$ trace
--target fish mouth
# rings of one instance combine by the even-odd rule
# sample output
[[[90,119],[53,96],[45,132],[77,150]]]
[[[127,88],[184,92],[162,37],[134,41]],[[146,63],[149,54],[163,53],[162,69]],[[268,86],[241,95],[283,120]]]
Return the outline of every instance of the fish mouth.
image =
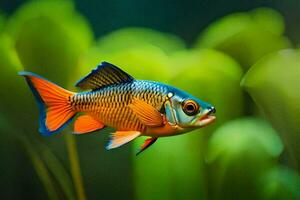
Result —
[[[198,125],[196,126],[202,127],[206,126],[210,124],[215,121],[216,117],[216,116],[208,114],[205,115],[198,120],[197,120],[196,124]]]

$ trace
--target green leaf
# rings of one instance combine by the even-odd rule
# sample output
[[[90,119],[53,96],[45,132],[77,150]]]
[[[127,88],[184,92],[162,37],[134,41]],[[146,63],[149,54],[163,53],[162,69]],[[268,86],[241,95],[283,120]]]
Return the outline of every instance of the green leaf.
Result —
[[[274,165],[276,160],[283,150],[283,145],[275,130],[265,120],[257,118],[240,118],[226,123],[214,132],[209,142],[207,157],[207,161],[209,164],[207,174],[210,190],[209,199],[257,199],[260,195],[259,183],[260,175]]]
[[[280,132],[284,142],[290,155],[290,162],[300,170],[300,152],[299,148],[300,136],[300,126],[299,128],[300,120],[299,116],[300,114],[300,108],[299,104],[300,100],[300,84],[299,80],[300,74],[300,52],[292,49],[277,52],[265,57],[251,67],[245,76],[241,84],[247,91],[275,128]]]
[[[86,200],[86,197],[83,182],[81,172],[78,155],[76,139],[75,139],[74,135],[68,134],[66,134],[65,137],[66,144],[67,146],[71,172],[73,179],[74,184],[76,193],[77,193],[77,198],[80,200]]]
[[[34,143],[35,151],[37,151],[41,152],[41,157],[47,168],[51,174],[55,179],[59,185],[59,189],[60,188],[67,199],[72,200],[76,199],[72,181],[70,174],[66,171],[65,167],[63,166],[61,162],[53,153],[49,148],[48,146],[41,142],[37,140]]]
[[[34,125],[38,122],[38,116],[34,114],[33,108],[36,108],[35,101],[24,79],[16,73],[22,70],[22,66],[19,60],[11,40],[7,35],[1,34],[0,37],[0,66],[3,75],[0,80],[0,113],[5,119],[6,124],[3,124],[1,128],[8,129],[2,132],[9,137],[13,137],[13,140],[18,139],[24,147],[37,173],[47,192],[50,199],[58,199],[58,195],[55,189],[54,182],[48,170],[49,169],[61,184],[61,189],[66,195],[68,199],[72,199],[71,193],[72,185],[68,185],[64,170],[60,164],[55,158],[53,154],[41,144],[40,145],[41,149],[32,142],[37,134],[33,134],[33,138],[24,132],[37,132],[38,128]],[[42,151],[42,155],[38,153]],[[4,125],[8,127],[10,128],[5,128]]]
[[[262,119],[258,118],[249,118],[241,118],[228,122],[224,124],[218,129],[214,133],[210,140],[208,158],[208,162],[213,162],[219,159],[226,159],[226,156],[233,156],[232,158],[241,156],[244,153],[258,153],[255,151],[262,152],[267,157],[272,158],[276,158],[280,155],[283,150],[283,145],[277,133],[268,122]],[[254,150],[252,152],[248,152],[249,148]]]
[[[282,167],[276,167],[264,174],[261,179],[262,197],[262,199],[267,200],[279,200],[286,199],[295,200],[300,199],[300,178],[299,174],[294,171],[293,170]]]
[[[165,82],[169,79],[174,72],[171,68],[169,57],[159,48],[154,46],[148,45],[144,45],[144,46],[132,48],[126,50],[120,51],[113,53],[101,53],[102,50],[97,47],[92,48],[88,53],[84,56],[82,64],[78,78],[86,75],[102,61],[106,61],[111,63],[119,67],[123,70],[130,74],[137,79],[152,80],[160,81]]]
[[[288,39],[282,35],[284,31],[284,24],[282,16],[277,12],[269,8],[259,8],[250,12],[240,13],[235,13],[224,17],[208,26],[201,34],[198,39],[196,46],[200,48],[214,48],[225,52],[234,58],[246,69],[247,69],[258,60],[258,59],[267,54],[290,46],[290,43]]]
[[[55,186],[53,180],[50,175],[46,165],[45,164],[42,160],[40,156],[30,141],[31,140],[26,137],[25,137],[23,133],[15,133],[15,134],[15,136],[19,139],[30,159],[36,172],[46,191],[49,199],[54,200],[59,199],[59,196],[55,188]],[[16,134],[20,134],[18,135],[16,135]]]
[[[161,81],[162,80],[168,80],[172,75],[174,71],[169,69],[170,65],[168,55],[179,50],[184,49],[185,45],[183,41],[177,37],[171,34],[159,32],[154,30],[145,28],[132,27],[118,30],[99,38],[98,42],[87,52],[81,61],[81,66],[79,71],[76,75],[78,79],[83,76],[89,73],[92,69],[103,61],[110,62],[118,66],[138,79],[145,79]],[[148,73],[151,68],[153,73]]]
[[[285,28],[284,19],[282,15],[278,12],[275,10],[268,8],[258,8],[254,10],[249,12],[249,13],[254,21],[258,24],[257,25],[266,30],[274,34],[279,36],[283,34],[284,34]]]
[[[13,45],[12,41],[8,36],[4,34],[0,34],[0,66],[1,70],[0,89],[0,112],[8,121],[13,127],[16,126],[16,127],[20,126],[23,128],[27,127],[28,128],[32,127],[33,121],[32,108],[34,104],[32,94],[28,91],[28,87],[26,83],[22,77],[18,76],[18,71],[21,71],[23,69]]]
[[[178,136],[163,138],[159,138],[156,143],[144,152],[133,159],[134,163],[133,171],[135,195],[136,199],[147,200],[158,199],[156,200],[189,199],[198,199],[205,198],[206,194],[205,188],[206,188],[203,157],[203,148],[200,144],[203,140],[200,135],[194,132]],[[134,143],[135,151],[142,144],[146,137],[140,138]]]
[[[167,33],[156,31],[152,29],[137,27],[132,27],[128,28],[124,28],[110,33],[102,37],[98,40],[97,45],[103,52],[110,53],[118,52],[133,48],[140,47],[147,45],[152,45],[157,47],[163,50],[166,54],[176,51],[184,49],[185,45],[183,41],[178,37],[174,35]]]
[[[50,0],[44,0],[42,1],[30,1],[19,8],[13,15],[7,23],[6,32],[10,34],[13,39],[16,50],[22,64],[26,70],[31,71],[46,77],[57,84],[64,86],[72,82],[80,64],[81,58],[88,49],[93,39],[93,34],[85,18],[76,11],[74,7],[74,3],[70,1]],[[84,199],[82,184],[74,175],[73,179],[79,199]],[[76,170],[76,175],[80,174],[79,163],[76,159],[72,164],[71,168]],[[76,144],[73,140],[74,145],[70,148],[74,156],[77,156]],[[25,92],[30,93],[28,89]],[[61,170],[60,174],[64,173]]]
[[[7,32],[13,37],[18,54],[25,69],[45,76],[55,82],[64,83],[68,83],[70,80],[73,72],[76,71],[79,65],[80,57],[89,47],[93,38],[92,32],[87,22],[82,15],[78,14],[74,8],[74,4],[70,1],[44,0],[42,1],[32,1],[25,4],[16,11],[7,23]]]

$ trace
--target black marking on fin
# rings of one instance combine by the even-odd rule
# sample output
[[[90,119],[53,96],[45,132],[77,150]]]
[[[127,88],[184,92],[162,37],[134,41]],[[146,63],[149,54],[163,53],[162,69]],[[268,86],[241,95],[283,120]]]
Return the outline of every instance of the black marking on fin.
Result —
[[[130,82],[134,80],[134,78],[119,68],[114,65],[107,62],[102,62],[99,66],[86,76],[77,82],[75,86],[80,88],[84,90],[93,90],[102,88],[102,87],[115,84],[120,83]]]
[[[138,155],[148,148],[152,145],[157,141],[157,138],[155,137],[151,137],[153,138],[149,138],[145,140],[143,144],[140,148],[138,152],[137,151],[136,156]]]

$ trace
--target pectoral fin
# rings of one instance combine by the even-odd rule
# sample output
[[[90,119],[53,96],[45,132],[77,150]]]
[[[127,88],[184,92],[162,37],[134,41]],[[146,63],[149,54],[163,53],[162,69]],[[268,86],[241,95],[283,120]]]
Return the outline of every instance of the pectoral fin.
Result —
[[[147,126],[154,127],[162,126],[163,124],[163,119],[162,114],[158,111],[151,105],[139,99],[135,98],[129,106],[136,115],[141,122],[142,123]]]
[[[111,134],[111,137],[109,142],[106,147],[107,151],[108,150],[119,147],[129,142],[137,137],[141,134],[139,131],[116,131],[116,132]]]
[[[157,138],[154,137],[146,139],[142,145],[141,146],[139,150],[136,154],[136,156],[143,152],[145,150],[149,147],[156,142]]]
[[[103,124],[89,115],[83,115],[79,117],[78,117],[75,122],[74,125],[74,134],[82,134],[91,132],[104,128],[104,124]]]

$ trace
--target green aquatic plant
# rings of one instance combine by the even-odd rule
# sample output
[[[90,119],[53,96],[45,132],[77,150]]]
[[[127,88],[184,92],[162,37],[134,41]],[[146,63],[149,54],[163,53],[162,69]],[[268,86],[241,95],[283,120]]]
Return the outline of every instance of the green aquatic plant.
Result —
[[[292,170],[285,167],[279,166],[278,166],[266,172],[261,178],[260,185],[262,189],[261,195],[261,199],[268,200],[277,200],[288,199],[295,200],[300,199],[300,190],[299,192],[300,184],[300,177],[298,173]]]
[[[34,117],[32,114],[32,108],[36,105],[32,105],[32,96],[27,93],[27,89],[24,83],[17,74],[17,72],[22,70],[23,68],[19,60],[10,38],[4,34],[0,34],[0,68],[1,66],[3,76],[0,80],[1,91],[0,108],[1,114],[5,121],[1,125],[1,132],[12,140],[24,147],[26,153],[31,161],[34,168],[37,174],[44,186],[50,199],[59,199],[59,195],[53,181],[52,174],[59,184],[64,195],[69,199],[74,199],[72,190],[72,186],[69,180],[69,176],[58,160],[44,144],[38,142],[34,135],[30,136],[24,132],[32,132],[32,127],[36,128],[38,127],[33,126]],[[6,89],[7,85],[10,85],[10,90]]]
[[[160,78],[167,79],[173,75],[173,71],[170,69],[168,55],[172,53],[185,48],[185,43],[178,37],[174,35],[145,28],[132,27],[130,28],[126,28],[120,29],[99,38],[95,44],[89,50],[81,60],[81,67],[79,73],[78,78],[90,72],[91,68],[97,66],[101,61],[105,61],[113,63],[138,79],[160,80]],[[157,74],[149,73],[147,68],[152,68]]]
[[[81,169],[79,163],[79,159],[77,151],[77,146],[76,141],[74,136],[66,134],[68,135],[64,136],[66,137],[69,158],[70,160],[71,172],[76,190],[77,194],[77,198],[81,200],[85,200],[86,198],[83,182],[81,173]]]
[[[47,74],[47,77],[53,81],[62,84],[70,84],[72,72],[78,68],[80,56],[89,48],[93,39],[93,34],[86,19],[75,10],[74,5],[71,1],[47,0],[41,1],[32,1],[20,7],[9,19],[6,27],[6,31],[13,39],[19,58],[25,69],[43,75]]]
[[[100,38],[99,39],[96,44],[102,52],[106,53],[110,53],[119,52],[133,48],[139,47],[143,47],[148,45],[152,45],[158,47],[163,51],[168,54],[185,48],[185,43],[178,37],[172,34],[160,32],[152,29],[147,28],[135,27],[128,27],[130,28],[125,28],[114,31]]]
[[[259,118],[241,118],[226,123],[214,132],[209,142],[206,158],[208,165],[207,177],[209,182],[209,199],[260,199],[260,193],[259,182],[261,175],[267,171],[276,164],[277,159],[283,150],[283,145],[279,137],[276,132],[267,121]]]
[[[54,200],[58,200],[59,198],[59,196],[56,191],[53,182],[45,164],[42,160],[40,156],[37,152],[37,149],[33,147],[30,141],[25,137],[22,137],[21,135],[20,140],[21,142],[27,152],[28,156],[31,161],[34,168],[40,179],[40,180],[44,186],[45,189],[47,193],[49,199]]]
[[[24,148],[28,155],[40,179],[43,184],[45,189],[47,192],[49,199],[57,199],[64,198],[72,200],[75,199],[75,193],[73,185],[70,174],[66,170],[59,159],[55,156],[48,146],[33,137],[28,137],[23,134],[16,136],[15,132],[15,137],[19,140],[21,144]],[[78,199],[84,199],[79,197],[78,197]]]
[[[90,51],[83,57],[82,62],[82,67],[78,70],[80,70],[78,78],[84,76],[82,75],[87,74],[94,68],[102,61],[106,61],[118,66],[128,73],[135,77],[136,79],[153,80],[159,81],[163,80],[167,80],[175,73],[170,70],[171,68],[168,56],[159,48],[151,45],[145,45],[140,47],[136,47],[121,51],[112,53],[101,53],[102,50],[97,46],[90,49]],[[149,69],[153,69],[151,70],[155,73],[149,73]],[[148,58],[151,57],[151,59]]]
[[[64,195],[67,199],[76,199],[75,197],[76,193],[74,190],[73,182],[72,181],[71,176],[67,171],[60,160],[56,157],[49,147],[42,142],[41,142],[37,140],[36,142],[36,146],[38,146],[41,153],[41,156],[47,168],[51,174],[57,182],[62,191]],[[81,194],[81,197],[78,197],[78,199],[83,199]]]
[[[29,122],[33,119],[30,114],[29,114],[33,105],[31,102],[31,97],[26,91],[26,87],[23,81],[18,77],[17,72],[23,69],[22,65],[14,48],[13,43],[11,39],[8,35],[4,34],[0,34],[0,64],[2,76],[0,80],[0,87],[1,85],[0,96],[1,96],[0,101],[1,102],[0,109],[1,114],[13,125],[20,125],[29,128],[31,123]],[[23,101],[20,104],[20,99]],[[9,90],[7,87],[9,84]]]
[[[299,199],[299,171],[300,153],[297,147],[299,141],[299,92],[299,50],[286,50],[271,54],[256,62],[265,55],[290,46],[290,42],[284,35],[284,20],[278,12],[268,8],[261,8],[248,12],[231,14],[213,23],[200,34],[195,49],[187,49],[183,41],[175,35],[146,28],[133,27],[123,28],[107,34],[94,41],[92,30],[84,17],[77,12],[72,1],[44,0],[27,2],[8,18],[0,17],[0,66],[2,75],[0,81],[0,142],[5,151],[0,151],[2,160],[6,162],[1,169],[9,175],[2,177],[10,185],[9,179],[20,180],[16,169],[30,174],[30,169],[18,169],[12,165],[21,165],[24,154],[32,165],[49,199],[86,199],[85,190],[92,197],[100,192],[97,188],[101,186],[101,198],[133,198],[142,200],[151,199],[265,199]],[[135,158],[133,150],[138,148],[146,138],[141,138],[134,142],[134,146],[125,146],[117,150],[108,152],[101,148],[107,141],[107,134],[114,131],[109,129],[93,134],[77,136],[79,147],[74,136],[65,133],[44,139],[37,134],[37,109],[32,96],[23,79],[17,76],[17,72],[25,69],[40,74],[66,88],[95,68],[102,61],[108,61],[118,66],[136,78],[164,82],[184,90],[214,105],[217,110],[217,121],[210,126],[186,135],[161,139],[148,150]],[[249,93],[269,121],[258,118],[243,118],[246,109],[253,109],[244,98],[243,88]],[[241,65],[246,70],[253,64],[239,87],[243,72]],[[278,132],[282,138],[289,156],[287,162],[282,142],[278,136]],[[298,172],[288,169],[291,164]],[[21,198],[13,188],[15,197]],[[269,122],[275,127],[276,131],[270,126]],[[25,180],[31,183],[35,180]]]
[[[69,84],[73,77],[72,72],[78,68],[80,64],[80,57],[89,47],[93,39],[93,34],[85,18],[75,10],[74,5],[71,1],[46,1],[32,1],[25,4],[18,9],[9,19],[5,28],[5,33],[9,34],[12,39],[12,43],[15,48],[15,51],[20,63],[24,66],[25,70],[31,71],[46,76],[50,79],[63,85]],[[85,197],[79,164],[76,147],[73,136],[66,136],[66,141],[70,158],[70,166],[78,199],[85,199]],[[20,90],[22,92],[28,92],[28,88]],[[35,106],[29,106],[25,108],[31,109],[36,107]],[[29,129],[36,132],[37,127]],[[70,191],[65,193],[70,197]],[[44,162],[47,166],[52,163]],[[58,180],[63,182],[63,178]],[[35,119],[29,124],[38,119]]]
[[[3,76],[0,80],[0,96],[1,94],[0,103],[0,111],[2,119],[1,122],[1,132],[2,138],[8,138],[13,136],[13,134],[16,130],[10,127],[17,127],[30,128],[25,124],[30,124],[30,115],[27,115],[30,108],[30,96],[25,94],[24,92],[26,88],[23,84],[22,81],[17,79],[17,71],[22,70],[22,66],[19,60],[16,52],[13,46],[11,39],[5,34],[0,34],[0,65]],[[42,161],[34,155],[30,156],[30,157],[38,175],[43,183],[45,188],[48,187],[47,191],[50,199],[51,194],[54,189],[51,186],[49,175],[44,173],[44,165],[39,163]],[[10,89],[6,88],[10,84]],[[5,141],[1,140],[1,145]],[[32,150],[28,149],[28,154]],[[15,137],[12,141],[16,141]],[[17,115],[20,118],[16,118]],[[6,161],[5,157],[3,161]],[[22,102],[19,100],[22,99]]]
[[[265,55],[271,52],[286,48],[290,46],[290,41],[284,35],[284,20],[280,13],[269,8],[259,8],[252,11],[241,13],[234,13],[224,17],[209,25],[200,35],[195,46],[198,48],[212,48],[220,50],[230,55],[238,61],[244,68],[246,70],[260,58]]]
[[[241,84],[251,96],[255,102],[263,112],[266,117],[278,131],[280,133],[288,151],[291,164],[300,171],[300,153],[299,149],[300,135],[300,130],[299,126],[300,122],[299,113],[300,115],[300,108],[299,104],[300,100],[299,86],[300,68],[300,52],[295,50],[290,49],[288,50],[284,50],[274,53],[263,58],[250,68],[246,74]]]

